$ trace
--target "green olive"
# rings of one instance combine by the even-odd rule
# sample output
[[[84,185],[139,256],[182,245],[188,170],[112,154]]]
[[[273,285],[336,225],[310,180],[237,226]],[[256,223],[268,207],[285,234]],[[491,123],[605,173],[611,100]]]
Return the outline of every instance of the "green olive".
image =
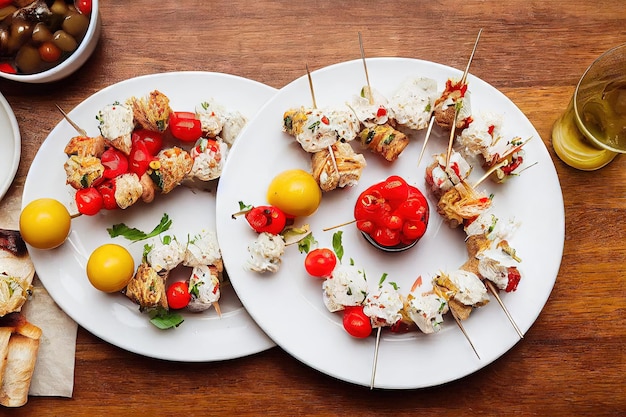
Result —
[[[22,72],[27,73],[34,73],[40,70],[41,63],[41,59],[38,51],[35,47],[28,45],[24,45],[17,53],[15,61],[16,65]]]
[[[55,0],[53,4],[50,7],[50,11],[54,14],[60,15],[64,15],[66,14],[68,10],[68,6],[64,0]]]
[[[32,35],[32,40],[38,43],[41,43],[52,40],[52,34],[47,26],[42,22],[40,22],[35,25]]]
[[[64,20],[62,25],[62,29],[66,32],[71,35],[76,39],[82,39],[87,30],[89,23],[89,19],[85,15],[78,13],[70,13]]]
[[[59,30],[54,33],[52,42],[63,51],[68,52],[72,52],[77,48],[78,44],[75,38],[63,30]]]

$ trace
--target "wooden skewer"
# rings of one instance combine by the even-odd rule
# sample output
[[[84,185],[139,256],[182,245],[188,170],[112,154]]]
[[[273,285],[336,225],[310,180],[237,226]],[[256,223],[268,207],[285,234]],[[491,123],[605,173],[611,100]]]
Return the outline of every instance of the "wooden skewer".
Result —
[[[67,122],[82,136],[88,137],[86,136],[88,136],[86,132],[86,131],[79,127],[76,123],[72,121],[63,109],[57,104],[55,104],[57,108],[61,113]]]
[[[317,108],[316,100],[312,80],[311,74],[308,67],[308,63],[306,66],[306,70],[309,84],[312,101],[313,108]],[[328,146],[329,155],[333,164],[333,168],[338,174],[339,172],[335,156],[331,145]]]
[[[481,178],[476,181],[472,187],[473,188],[475,188],[481,183],[492,175],[495,171],[503,166],[507,165],[507,161],[505,160],[504,160],[490,168]]]
[[[450,311],[458,326],[461,331],[472,348],[479,360],[481,358],[480,357],[474,345],[461,322],[461,321],[456,314],[451,308]]]
[[[359,43],[361,56],[363,62],[364,70],[366,78],[366,82],[368,90],[368,94],[369,104],[372,105],[374,104],[373,94],[370,83],[365,57],[363,44],[361,34],[362,33],[358,32]]]
[[[459,112],[459,107],[455,105],[455,113],[451,130],[448,147],[446,158],[446,168],[448,165],[453,144],[454,140],[454,136],[456,128],[457,120]],[[465,84],[466,82],[470,66],[472,61],[482,32],[482,27],[479,31],[476,39],[469,59],[464,72],[461,80],[461,84]]]
[[[218,302],[216,301],[212,303],[212,304],[215,309],[217,313],[220,318],[222,317],[221,309]]]
[[[308,64],[306,64],[306,70],[312,99],[312,104],[313,108],[317,108],[316,100],[312,80],[311,74],[308,67]]]
[[[517,325],[503,302],[500,297],[497,290],[492,282],[488,280],[484,280],[485,284],[487,288],[494,296],[505,313],[510,322],[518,334],[521,340],[524,338],[523,334]]]
[[[372,370],[370,385],[370,389],[371,391],[374,387],[375,379],[377,366],[377,362],[380,343],[380,339],[382,327],[378,327],[377,332],[375,346],[374,356]]]
[[[418,160],[417,165],[418,169],[419,168],[425,149],[431,133],[435,120],[435,116],[433,115],[430,120],[429,124],[422,147]]]

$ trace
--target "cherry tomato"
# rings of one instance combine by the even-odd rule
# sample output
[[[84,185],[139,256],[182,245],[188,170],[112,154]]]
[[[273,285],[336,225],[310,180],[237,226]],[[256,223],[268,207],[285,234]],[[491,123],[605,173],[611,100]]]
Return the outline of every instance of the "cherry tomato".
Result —
[[[114,178],[124,173],[128,172],[129,166],[128,160],[125,154],[119,150],[111,147],[104,151],[100,158],[102,164],[105,168],[103,175],[104,178],[109,179]]]
[[[154,160],[154,156],[150,153],[145,142],[141,141],[137,141],[133,143],[129,157],[129,170],[134,173],[141,177],[145,173],[148,168],[151,161]]]
[[[50,41],[46,41],[41,44],[38,49],[41,59],[46,62],[50,63],[57,62],[61,58],[62,52],[60,48]]]
[[[141,141],[145,143],[147,151],[154,156],[158,154],[158,152],[162,150],[163,146],[163,138],[161,133],[145,129],[140,129],[133,132],[132,137],[132,142],[133,144],[138,141]]]
[[[119,207],[115,199],[115,180],[107,180],[101,184],[96,187],[98,191],[102,196],[103,200],[103,207],[108,210],[118,209]]]
[[[169,125],[172,135],[179,140],[186,142],[195,142],[202,134],[201,122],[196,118],[194,113],[188,112],[172,112],[170,115]]]
[[[92,0],[75,0],[75,6],[82,14],[87,15],[87,16],[91,14],[92,8]]]
[[[82,214],[89,215],[94,215],[98,213],[103,207],[103,198],[96,188],[92,187],[87,187],[89,188],[80,189],[76,191],[75,199],[78,211]]]
[[[365,338],[371,335],[372,329],[371,320],[363,311],[363,306],[357,306],[346,308],[343,318],[343,325],[345,330],[352,336],[358,338]]]
[[[273,234],[279,234],[284,228],[286,224],[286,216],[281,210],[273,206],[256,206],[245,214],[245,217],[249,224],[257,233],[261,233],[265,232]]]
[[[337,258],[334,252],[327,248],[317,248],[308,253],[305,259],[305,270],[311,275],[315,277],[326,278],[330,277],[337,263]]]
[[[174,283],[169,286],[166,292],[167,296],[168,305],[170,309],[181,309],[186,307],[189,303],[191,299],[191,295],[188,289],[187,282],[179,281]]]

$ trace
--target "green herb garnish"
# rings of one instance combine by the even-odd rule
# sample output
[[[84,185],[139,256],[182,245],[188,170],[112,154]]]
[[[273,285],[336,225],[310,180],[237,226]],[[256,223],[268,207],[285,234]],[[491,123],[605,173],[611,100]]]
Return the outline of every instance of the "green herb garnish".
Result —
[[[338,231],[333,234],[332,242],[333,248],[333,249],[339,261],[341,262],[344,252],[344,250],[342,244],[342,236],[343,232],[342,231]]]
[[[127,239],[134,242],[144,240],[156,236],[170,228],[172,221],[166,213],[164,213],[159,224],[148,234],[138,229],[129,227],[123,223],[113,225],[112,227],[107,229],[108,232],[111,238],[119,236],[125,237]]]
[[[177,327],[184,322],[184,318],[179,314],[168,311],[161,307],[149,311],[150,322],[158,328],[164,330]]]

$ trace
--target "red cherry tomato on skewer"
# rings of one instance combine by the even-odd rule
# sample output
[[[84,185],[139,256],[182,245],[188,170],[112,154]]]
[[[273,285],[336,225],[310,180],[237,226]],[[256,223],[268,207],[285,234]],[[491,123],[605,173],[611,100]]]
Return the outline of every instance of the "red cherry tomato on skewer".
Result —
[[[168,305],[170,309],[181,309],[186,307],[189,303],[191,299],[191,295],[189,292],[187,282],[179,281],[174,283],[169,286],[166,292],[167,297]]]
[[[145,129],[140,129],[133,132],[131,140],[133,144],[138,141],[142,141],[145,145],[147,150],[152,156],[156,156],[158,152],[162,150],[163,146],[163,138],[161,133]]]
[[[132,146],[131,151],[129,157],[129,170],[134,173],[141,177],[145,173],[149,166],[150,162],[155,159],[148,149],[146,143],[142,141],[136,141]]]
[[[128,172],[129,165],[128,160],[125,154],[117,149],[113,148],[108,148],[110,149],[105,150],[101,156],[101,162],[105,168],[103,175],[105,179],[111,179]]]
[[[98,193],[99,192],[103,199],[103,207],[108,210],[111,210],[119,208],[115,198],[115,180],[108,180],[97,186]]]
[[[284,229],[287,220],[285,214],[279,209],[273,206],[258,206],[253,208],[244,215],[249,224],[257,233],[261,233],[265,232],[273,234],[279,234]]]
[[[305,268],[308,273],[314,277],[325,278],[330,277],[337,263],[337,258],[334,252],[327,248],[317,248],[308,253],[305,259]]]
[[[170,114],[169,125],[170,131],[175,138],[185,142],[194,142],[201,137],[202,133],[201,123],[199,119],[198,120],[193,112],[173,112]]]
[[[369,337],[372,331],[371,319],[363,312],[363,306],[356,306],[354,307],[349,307],[345,309],[343,319],[343,325],[345,330],[352,336],[358,338],[365,338]]]
[[[102,209],[103,205],[103,198],[96,188],[92,187],[77,190],[75,197],[75,200],[78,211],[82,214],[91,216],[96,214]]]

